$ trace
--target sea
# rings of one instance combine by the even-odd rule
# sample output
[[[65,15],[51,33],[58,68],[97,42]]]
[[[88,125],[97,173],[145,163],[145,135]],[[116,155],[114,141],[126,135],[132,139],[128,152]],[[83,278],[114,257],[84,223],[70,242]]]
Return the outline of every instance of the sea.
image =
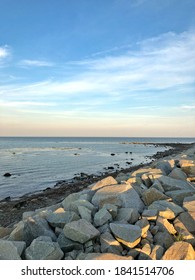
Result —
[[[166,143],[195,143],[195,138],[152,138],[104,137],[0,137],[0,200],[9,197],[13,199],[21,196],[38,192],[47,188],[52,188],[60,181],[69,181],[82,173],[99,176],[104,174],[110,167],[109,172],[119,171],[132,166],[138,165],[142,163],[148,163],[152,160],[150,157],[160,151],[164,151],[170,148]],[[164,143],[165,146],[154,145],[149,143]],[[10,173],[11,177],[4,177],[5,173]]]

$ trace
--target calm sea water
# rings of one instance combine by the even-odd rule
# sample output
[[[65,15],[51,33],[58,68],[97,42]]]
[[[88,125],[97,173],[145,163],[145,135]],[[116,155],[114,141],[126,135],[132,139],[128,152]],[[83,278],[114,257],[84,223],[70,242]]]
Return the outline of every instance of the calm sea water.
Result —
[[[169,147],[156,147],[153,145],[143,145],[132,143],[133,142],[166,143],[190,143],[195,142],[195,138],[105,138],[84,138],[58,137],[60,138],[50,137],[46,138],[42,137],[0,137],[0,200],[8,196],[12,197],[18,197],[28,193],[39,191],[49,187],[53,187],[58,181],[70,179],[82,172],[85,173],[99,175],[105,172],[105,168],[109,166],[115,167],[115,170],[129,167],[127,162],[131,161],[133,166],[142,163],[146,163],[150,161],[146,156],[152,156],[158,151],[163,151]],[[3,175],[8,172],[11,173],[12,177],[4,177]],[[112,152],[116,155],[111,156]]]

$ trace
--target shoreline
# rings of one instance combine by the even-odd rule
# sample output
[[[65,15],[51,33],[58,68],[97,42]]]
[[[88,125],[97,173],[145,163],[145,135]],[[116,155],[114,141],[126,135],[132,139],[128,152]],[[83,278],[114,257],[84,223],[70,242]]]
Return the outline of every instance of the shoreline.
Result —
[[[76,179],[71,183],[67,181],[63,181],[57,182],[53,188],[47,188],[39,192],[28,194],[16,199],[10,200],[5,199],[0,201],[0,225],[5,227],[10,226],[16,223],[22,219],[23,212],[32,211],[41,208],[47,207],[60,202],[67,196],[72,193],[78,192],[86,188],[90,185],[106,177],[111,176],[116,178],[118,174],[123,173],[128,173],[137,170],[142,167],[149,166],[156,161],[163,159],[170,156],[176,156],[194,146],[195,143],[139,143],[142,144],[148,145],[168,146],[172,148],[163,152],[158,152],[153,156],[151,158],[152,161],[149,163],[141,164],[120,170],[112,172],[107,171],[103,174],[99,176],[91,174],[87,176],[84,174]]]

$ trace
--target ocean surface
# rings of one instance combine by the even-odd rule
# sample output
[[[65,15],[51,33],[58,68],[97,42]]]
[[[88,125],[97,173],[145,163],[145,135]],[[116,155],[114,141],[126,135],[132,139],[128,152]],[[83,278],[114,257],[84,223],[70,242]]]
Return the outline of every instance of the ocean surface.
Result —
[[[152,160],[148,157],[153,155],[157,152],[169,149],[169,147],[140,144],[140,142],[147,143],[190,143],[195,142],[195,138],[105,138],[97,137],[98,138],[73,137],[0,137],[0,200],[6,197],[16,198],[26,194],[33,193],[44,189],[48,187],[53,187],[58,181],[65,180],[69,180],[81,173],[100,175],[107,171],[107,167],[114,167],[114,170],[120,170],[130,166],[127,162],[131,162],[131,166],[149,162]],[[5,177],[4,173],[10,173],[12,177]]]

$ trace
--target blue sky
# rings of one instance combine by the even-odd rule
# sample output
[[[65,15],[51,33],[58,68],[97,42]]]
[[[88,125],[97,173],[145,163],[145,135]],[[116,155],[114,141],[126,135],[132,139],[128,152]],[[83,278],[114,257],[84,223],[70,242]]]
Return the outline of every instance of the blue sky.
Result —
[[[57,0],[0,0],[0,136],[126,136],[133,137],[140,136],[195,137],[195,0],[189,0]]]

